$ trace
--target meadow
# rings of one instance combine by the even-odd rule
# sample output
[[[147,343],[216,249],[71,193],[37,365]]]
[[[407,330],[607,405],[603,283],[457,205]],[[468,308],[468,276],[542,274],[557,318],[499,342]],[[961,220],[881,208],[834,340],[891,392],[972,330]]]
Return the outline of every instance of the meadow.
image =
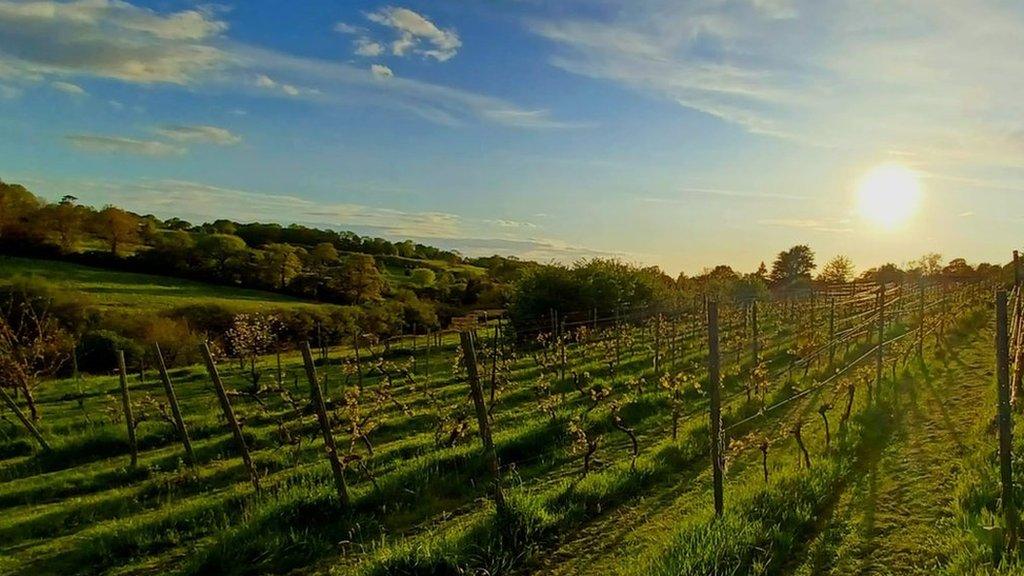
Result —
[[[968,284],[951,291],[889,286],[881,313],[876,291],[869,287],[721,310],[718,354],[711,353],[706,310],[641,310],[518,333],[500,320],[471,317],[457,325],[473,341],[495,461],[478,437],[464,347],[455,331],[379,340],[369,337],[316,348],[314,369],[343,466],[347,495],[341,496],[325,453],[306,368],[296,351],[253,359],[215,358],[257,475],[258,491],[217,402],[207,369],[200,365],[169,369],[195,459],[183,451],[158,372],[127,367],[138,456],[133,466],[118,376],[82,376],[49,381],[38,388],[39,428],[51,449],[40,449],[6,410],[0,428],[0,572],[15,574],[710,574],[835,574],[946,568],[963,574],[992,564],[991,541],[952,521],[955,514],[989,524],[996,507],[990,475],[991,429],[983,425],[994,410],[990,395],[992,323],[989,294]],[[721,369],[723,511],[715,515],[713,444],[707,411],[714,402],[709,360],[714,355]],[[134,279],[45,264],[41,273],[58,273],[84,291]],[[206,297],[198,288],[175,281],[163,285],[176,295],[146,293],[132,302],[156,306],[160,298]],[[256,302],[257,292],[224,290],[210,293],[232,301]],[[942,519],[950,523],[939,540],[930,530]],[[950,466],[969,470],[960,477],[947,474]],[[497,460],[499,496],[490,465]]]

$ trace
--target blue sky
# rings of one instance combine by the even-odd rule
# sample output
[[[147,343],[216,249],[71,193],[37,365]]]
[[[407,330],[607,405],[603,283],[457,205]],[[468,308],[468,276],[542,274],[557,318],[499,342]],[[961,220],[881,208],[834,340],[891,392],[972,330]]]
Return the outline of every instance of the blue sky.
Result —
[[[496,252],[543,260],[612,255],[691,274],[723,261],[748,270],[794,243],[810,243],[822,260],[843,252],[862,269],[887,261],[902,263],[930,251],[978,260],[1002,260],[1016,245],[1024,207],[1024,111],[1017,102],[1024,91],[1024,11],[1018,3],[957,0],[719,0],[413,1],[400,3],[254,0],[237,3],[0,0],[0,178],[24,183],[49,199],[72,193],[88,204],[114,203],[163,216],[299,222],[397,238],[410,237],[475,255]],[[853,206],[857,181],[871,167],[894,161],[919,173],[925,197],[917,215],[898,230],[882,230],[859,218]]]

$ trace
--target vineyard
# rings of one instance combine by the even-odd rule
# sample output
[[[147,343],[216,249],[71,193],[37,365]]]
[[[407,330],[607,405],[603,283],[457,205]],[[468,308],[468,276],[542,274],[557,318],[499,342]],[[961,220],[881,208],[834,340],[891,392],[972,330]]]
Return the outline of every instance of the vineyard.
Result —
[[[1008,497],[999,493],[994,428],[993,330],[1008,340],[1006,388],[1020,387],[1024,314],[1018,292],[994,307],[991,286],[973,283],[851,284],[776,300],[727,305],[701,299],[673,309],[558,311],[515,328],[499,313],[461,317],[450,330],[385,338],[363,333],[337,342],[258,344],[267,331],[257,321],[238,327],[231,348],[204,344],[205,365],[174,368],[123,365],[114,377],[67,377],[39,389],[34,420],[22,400],[5,391],[0,435],[0,572],[15,574],[306,574],[774,574],[971,572],[996,565],[1006,540],[999,517],[1015,499],[1011,474]],[[904,477],[882,473],[916,458],[942,468],[902,470],[921,481],[910,488],[894,484]],[[886,498],[919,498],[935,516],[916,518],[905,508],[885,509]],[[941,481],[950,462],[966,470],[956,486],[924,488],[933,476]],[[955,449],[946,451],[944,430],[956,430]],[[942,538],[931,531],[942,517],[946,522]],[[901,541],[899,530],[921,530]]]

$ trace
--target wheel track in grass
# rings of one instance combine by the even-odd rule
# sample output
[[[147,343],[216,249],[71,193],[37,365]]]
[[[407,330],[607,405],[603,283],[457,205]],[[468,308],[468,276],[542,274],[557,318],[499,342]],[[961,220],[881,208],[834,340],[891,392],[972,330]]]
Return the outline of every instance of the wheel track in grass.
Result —
[[[992,386],[992,326],[988,325],[951,345],[947,363],[932,362],[901,383],[894,435],[877,460],[850,486],[791,573],[798,576],[823,575],[932,575],[942,562],[941,532],[951,519],[953,489],[965,455],[974,450],[994,445],[992,439],[967,435],[978,428],[977,423],[994,414]]]

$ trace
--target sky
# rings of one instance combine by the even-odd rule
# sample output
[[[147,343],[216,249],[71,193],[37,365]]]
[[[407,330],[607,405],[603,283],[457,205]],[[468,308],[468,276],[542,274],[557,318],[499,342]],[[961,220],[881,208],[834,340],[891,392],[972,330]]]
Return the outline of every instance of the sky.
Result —
[[[203,221],[224,218],[309,224],[457,249],[468,255],[511,254],[544,262],[611,256],[690,275],[723,262],[745,272],[796,243],[810,244],[822,262],[837,254],[849,255],[860,270],[886,262],[904,263],[930,251],[974,261],[1005,261],[1018,243],[1024,213],[1024,4],[1014,1],[922,0],[448,0],[387,2],[250,0],[243,2],[76,0],[65,2],[0,0],[0,179],[21,183],[48,200],[70,194],[91,205],[116,204],[138,212]],[[912,171],[921,182],[920,206],[908,221],[890,229],[864,219],[856,205],[859,182],[876,166],[894,164]]]

